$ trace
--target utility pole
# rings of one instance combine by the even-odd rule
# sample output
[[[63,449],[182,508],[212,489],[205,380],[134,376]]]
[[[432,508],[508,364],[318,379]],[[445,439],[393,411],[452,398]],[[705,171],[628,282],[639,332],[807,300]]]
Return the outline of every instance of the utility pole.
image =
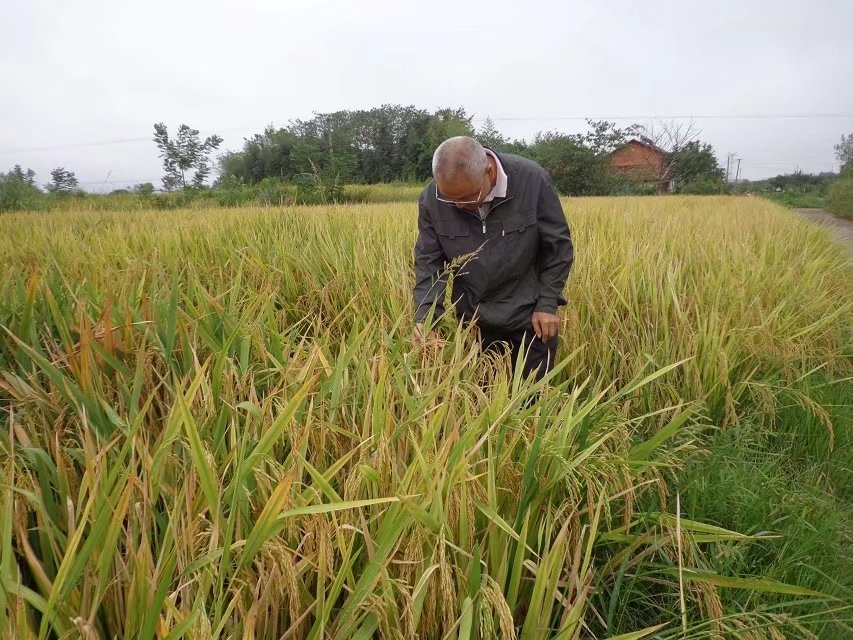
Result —
[[[737,161],[738,162],[737,167],[736,175],[735,179],[735,183],[737,183],[739,178],[740,168],[741,162],[741,158],[738,158]]]
[[[734,160],[737,159],[737,153],[731,153],[731,152],[727,154],[726,180],[726,184],[730,183],[730,177],[731,171],[734,167]],[[738,158],[738,166],[740,162]]]

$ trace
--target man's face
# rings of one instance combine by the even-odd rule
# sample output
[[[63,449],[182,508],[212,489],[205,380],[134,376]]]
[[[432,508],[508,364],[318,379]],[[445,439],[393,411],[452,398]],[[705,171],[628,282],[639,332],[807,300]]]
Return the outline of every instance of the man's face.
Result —
[[[481,179],[477,180],[462,176],[456,176],[452,179],[442,178],[436,178],[437,191],[440,199],[451,203],[458,208],[471,212],[477,211],[491,191],[494,181],[491,175],[496,172],[490,161]]]

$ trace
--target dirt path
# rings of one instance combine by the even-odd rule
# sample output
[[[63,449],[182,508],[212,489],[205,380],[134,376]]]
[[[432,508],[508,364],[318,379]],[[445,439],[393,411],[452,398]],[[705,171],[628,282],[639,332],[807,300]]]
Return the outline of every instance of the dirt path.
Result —
[[[839,238],[847,245],[849,250],[853,253],[853,220],[846,219],[836,216],[821,209],[797,209],[798,213],[810,220],[816,223],[831,227]]]

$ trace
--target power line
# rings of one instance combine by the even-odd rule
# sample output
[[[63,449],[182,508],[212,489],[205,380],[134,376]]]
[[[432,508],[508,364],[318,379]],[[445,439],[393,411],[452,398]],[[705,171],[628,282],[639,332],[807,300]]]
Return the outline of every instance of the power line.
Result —
[[[111,140],[83,143],[56,145],[37,147],[10,149],[0,150],[1,154],[12,153],[22,153],[64,149],[111,145],[116,144],[122,144],[142,142],[152,142],[151,136],[143,138],[132,138]]]
[[[155,141],[152,136],[120,139],[105,140],[89,142],[42,146],[0,150],[0,154],[20,153],[35,152],[62,149],[80,148],[98,146],[116,145]],[[239,127],[232,127],[219,130],[217,133],[245,133],[258,130],[258,127],[254,127],[250,125]],[[212,131],[201,131],[200,135],[210,135],[216,132]],[[264,125],[261,129],[269,125]]]
[[[150,178],[126,179],[103,180],[83,181],[79,182],[80,185],[105,184],[113,185],[118,184],[131,184],[148,182],[160,180],[161,176]]]

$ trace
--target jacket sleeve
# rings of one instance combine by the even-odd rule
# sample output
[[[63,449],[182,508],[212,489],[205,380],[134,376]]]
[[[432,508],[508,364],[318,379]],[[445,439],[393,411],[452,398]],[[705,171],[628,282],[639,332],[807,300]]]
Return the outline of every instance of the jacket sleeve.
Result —
[[[543,174],[541,183],[537,209],[539,241],[539,296],[535,309],[539,312],[556,313],[558,306],[567,304],[563,292],[573,260],[573,245],[568,224],[557,193],[549,176]]]
[[[423,323],[431,308],[435,305],[434,319],[440,318],[444,312],[444,302],[447,280],[446,267],[447,261],[439,243],[428,209],[421,199],[419,203],[418,222],[418,236],[414,250],[415,283],[413,295],[415,323]]]

